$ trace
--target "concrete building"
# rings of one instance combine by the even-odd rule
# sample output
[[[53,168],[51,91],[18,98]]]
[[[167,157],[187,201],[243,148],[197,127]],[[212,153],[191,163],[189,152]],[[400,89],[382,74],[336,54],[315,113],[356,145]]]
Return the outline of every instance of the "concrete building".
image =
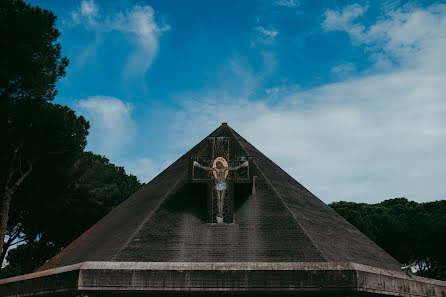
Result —
[[[262,294],[326,296],[446,296],[446,282],[419,277],[402,270],[398,262],[275,164],[226,124],[223,124],[141,189],[116,208],[34,273],[0,280],[0,296],[127,296],[200,294],[207,295],[255,295]]]

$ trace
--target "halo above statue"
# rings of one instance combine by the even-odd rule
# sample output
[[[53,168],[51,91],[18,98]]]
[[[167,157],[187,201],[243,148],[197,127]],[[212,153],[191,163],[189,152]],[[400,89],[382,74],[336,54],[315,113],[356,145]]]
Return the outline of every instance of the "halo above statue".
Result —
[[[228,164],[228,162],[222,157],[218,157],[214,159],[212,166],[212,168],[216,168],[218,162],[220,161],[223,165],[225,167],[229,167]],[[215,179],[217,179],[217,173],[214,171],[212,172]],[[225,171],[225,178],[227,178],[229,171]]]

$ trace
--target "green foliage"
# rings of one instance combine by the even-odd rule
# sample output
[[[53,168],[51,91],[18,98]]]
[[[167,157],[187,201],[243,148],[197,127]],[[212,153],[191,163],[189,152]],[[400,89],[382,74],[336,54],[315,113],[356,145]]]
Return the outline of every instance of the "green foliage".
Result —
[[[2,248],[9,219],[9,210],[13,202],[15,194],[37,166],[52,154],[60,154],[66,158],[82,151],[85,146],[88,124],[82,117],[76,117],[74,112],[65,107],[49,104],[48,101],[53,99],[57,92],[55,88],[57,79],[64,75],[68,60],[62,57],[60,44],[55,42],[61,33],[54,27],[56,18],[54,14],[46,10],[31,6],[20,0],[2,0],[0,5],[0,134],[2,138],[0,149],[0,247],[2,261],[7,248]]]
[[[126,174],[124,168],[111,164],[107,158],[88,152],[83,152],[71,163],[59,159],[47,160],[44,166],[39,166],[17,193],[14,204],[11,210],[11,218],[9,228],[12,234],[14,229],[21,228],[22,236],[26,243],[26,249],[20,245],[20,257],[9,256],[15,249],[9,251],[7,260],[10,264],[5,268],[0,277],[7,277],[15,273],[20,274],[31,272],[49,259],[84,232],[112,209],[130,196],[142,186],[135,176]],[[29,262],[32,257],[32,264]]]
[[[10,157],[14,152],[13,148],[18,148],[22,165],[35,161],[39,161],[44,158],[66,156],[67,154],[71,155],[75,155],[83,151],[86,145],[86,137],[88,134],[89,123],[81,116],[76,116],[75,112],[66,106],[51,103],[44,101],[36,101],[28,99],[23,99],[10,106],[8,117],[8,131],[7,138],[9,149],[7,148]]]
[[[37,7],[33,7],[20,0],[6,0],[0,2],[0,130],[2,137],[2,144],[0,148],[0,159],[1,163],[0,182],[7,185],[6,177],[14,170],[18,169],[22,172],[34,161],[40,159],[42,154],[52,153],[63,153],[75,150],[82,151],[86,144],[86,137],[89,124],[81,117],[77,118],[74,113],[66,107],[48,104],[47,101],[52,100],[56,94],[55,86],[57,79],[63,76],[68,62],[67,58],[62,58],[60,44],[55,42],[61,33],[54,27],[56,16],[52,13]],[[21,176],[17,172],[9,182],[13,183]],[[68,134],[73,138],[67,138]],[[17,162],[11,162],[14,158]]]
[[[9,265],[1,271],[1,277],[31,272],[46,261],[97,221],[115,206],[128,197],[141,186],[135,176],[128,176],[122,168],[111,164],[107,158],[84,151],[89,124],[82,116],[78,116],[68,107],[50,103],[57,93],[55,88],[57,80],[64,75],[69,60],[61,56],[61,46],[56,41],[60,34],[55,27],[56,15],[38,7],[33,7],[20,0],[2,0],[0,5],[0,134],[2,138],[0,145],[0,237],[1,263],[8,249],[18,243],[27,243],[19,246],[9,252],[7,258]]]
[[[45,232],[47,239],[61,246],[67,245],[106,214],[114,207],[126,199],[139,189],[141,185],[135,176],[126,174],[124,168],[111,164],[107,158],[88,152],[84,152],[79,157],[68,169],[60,167],[55,169],[54,173],[58,175],[57,179],[60,186],[52,191],[45,190],[41,195],[47,195],[45,208],[36,205],[33,211],[38,214],[34,220],[34,226],[39,218],[39,229]],[[53,181],[34,180],[36,188],[46,183],[45,189],[52,188]],[[42,213],[46,214],[40,217]]]
[[[337,202],[330,204],[331,207],[400,262],[406,264],[413,262],[419,270],[418,275],[446,280],[446,253],[444,252],[446,244],[446,200],[422,203],[418,203],[402,198],[388,199],[378,204],[371,204],[347,202]]]
[[[0,278],[5,278],[23,274],[30,271],[33,271],[45,263],[46,259],[50,258],[55,254],[61,250],[53,244],[43,241],[38,241],[34,243],[20,245],[13,249],[9,251],[6,259],[9,264],[4,268],[0,271]]]
[[[2,203],[2,229],[4,225],[7,238],[2,249],[1,262],[10,246],[19,240],[31,241],[40,232],[33,230],[38,227],[33,220],[29,219],[28,209],[34,203],[38,205],[43,205],[49,196],[49,187],[60,189],[60,179],[62,170],[70,167],[82,153],[85,146],[89,124],[83,117],[79,117],[68,107],[50,103],[45,101],[29,100],[24,99],[15,103],[9,115],[8,137],[2,149],[5,153],[0,156],[0,176],[2,185],[0,195]],[[45,180],[37,185],[33,182],[40,179]],[[48,180],[54,183],[52,185],[48,184]],[[3,236],[0,240],[3,244]],[[9,220],[4,222],[5,217]]]
[[[13,101],[25,98],[44,100],[52,100],[57,93],[55,87],[57,79],[65,74],[65,69],[68,64],[68,58],[61,58],[61,46],[56,41],[60,33],[55,27],[56,16],[51,12],[37,7],[33,7],[20,0],[2,0],[0,6],[0,99]]]

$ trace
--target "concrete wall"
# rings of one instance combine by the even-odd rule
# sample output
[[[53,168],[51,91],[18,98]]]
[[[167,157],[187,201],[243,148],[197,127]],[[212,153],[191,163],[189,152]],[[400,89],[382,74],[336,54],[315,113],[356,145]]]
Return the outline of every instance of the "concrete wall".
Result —
[[[209,263],[175,262],[166,263],[130,262],[87,262],[77,265],[6,279],[0,281],[0,296],[67,296],[83,294],[89,296],[108,296],[125,295],[138,293],[144,295],[158,293],[217,293],[221,294],[234,293],[246,294],[263,293],[318,295],[324,294],[346,296],[366,295],[395,296],[446,296],[446,282],[439,281],[408,275],[403,272],[396,272],[353,263],[238,263]]]

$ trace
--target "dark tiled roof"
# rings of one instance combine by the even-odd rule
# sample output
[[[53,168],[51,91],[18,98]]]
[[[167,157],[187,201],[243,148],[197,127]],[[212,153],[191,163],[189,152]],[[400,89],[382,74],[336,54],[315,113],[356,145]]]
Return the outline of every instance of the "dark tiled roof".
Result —
[[[116,208],[47,263],[38,270],[43,270],[88,261],[177,262],[354,262],[392,270],[399,270],[399,263],[280,168],[228,126],[224,124],[209,135],[215,137],[226,136],[233,137],[245,154],[253,157],[254,169],[258,178],[256,195],[247,195],[235,201],[234,224],[205,224],[203,210],[205,203],[206,189],[201,185],[188,183],[188,169],[190,157],[207,155],[208,144],[207,137],[170,166],[145,186]]]

